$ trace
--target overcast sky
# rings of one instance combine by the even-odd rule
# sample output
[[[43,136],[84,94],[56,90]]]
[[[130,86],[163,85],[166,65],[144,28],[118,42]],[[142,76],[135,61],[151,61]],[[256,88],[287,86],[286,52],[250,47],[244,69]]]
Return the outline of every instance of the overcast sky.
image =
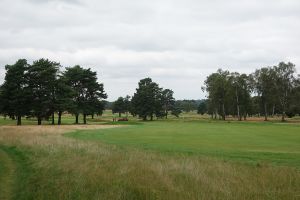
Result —
[[[260,67],[277,65],[280,61],[290,61],[296,64],[298,72],[300,72],[300,0],[168,0],[41,0],[0,0],[0,83],[3,82],[5,64],[13,64],[18,58],[25,58],[30,62],[43,57],[59,62],[64,66],[72,66],[77,64],[97,71],[99,79],[103,83],[110,100],[114,100],[119,96],[132,95],[140,79],[150,77],[162,87],[173,89],[176,99],[200,99],[206,96],[200,89],[206,76],[220,68],[236,71],[249,73]]]

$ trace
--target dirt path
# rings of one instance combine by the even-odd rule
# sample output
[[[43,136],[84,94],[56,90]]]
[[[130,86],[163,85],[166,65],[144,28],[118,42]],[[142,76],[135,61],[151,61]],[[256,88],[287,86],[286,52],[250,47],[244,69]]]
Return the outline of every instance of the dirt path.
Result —
[[[15,174],[16,167],[14,163],[14,162],[10,156],[0,147],[0,198],[1,200],[12,199],[12,197],[14,185],[15,179],[16,181]]]

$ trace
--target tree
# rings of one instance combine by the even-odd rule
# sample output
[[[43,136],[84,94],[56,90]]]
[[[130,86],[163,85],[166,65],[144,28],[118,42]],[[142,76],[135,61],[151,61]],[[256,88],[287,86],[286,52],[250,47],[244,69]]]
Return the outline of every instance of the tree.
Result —
[[[1,112],[5,115],[7,115],[13,118],[16,116],[17,120],[17,125],[21,125],[21,117],[29,113],[28,102],[29,101],[28,94],[28,90],[25,89],[27,83],[24,75],[28,67],[27,61],[24,59],[20,59],[13,65],[5,65],[6,72],[4,82],[1,88],[1,103],[2,107]]]
[[[128,95],[126,95],[126,97],[124,99],[124,105],[125,109],[126,117],[128,117],[128,112],[130,111],[131,107],[131,102],[130,98],[132,98]]]
[[[147,78],[140,80],[140,81],[138,85],[140,86],[136,89],[136,92],[132,98],[132,106],[134,107],[133,112],[144,120],[147,120],[147,116],[148,118],[149,116],[152,121],[155,114],[159,116],[160,116],[160,112],[164,109],[162,108],[161,93],[162,89],[160,88],[159,87],[157,83],[153,82],[151,78]]]
[[[114,103],[113,101],[112,108],[112,113],[118,113],[119,115],[120,118],[122,113],[126,113],[127,117],[128,115],[128,113],[130,109],[130,96],[127,95],[125,98],[121,97],[119,97]]]
[[[105,92],[104,93],[104,88],[102,82],[101,84],[97,82],[97,72],[92,72],[90,68],[88,69],[84,69],[78,65],[66,69],[64,73],[64,77],[66,80],[66,84],[73,89],[74,93],[73,100],[73,106],[70,110],[71,113],[75,114],[76,119],[75,123],[78,124],[79,122],[79,114],[82,113],[83,117],[84,124],[86,124],[86,115],[92,115],[96,112],[97,113],[101,113],[104,108],[104,103],[100,100],[108,98]]]
[[[1,84],[0,89],[0,114],[3,114],[4,108],[4,102],[5,100],[3,94],[3,88]]]
[[[188,100],[184,99],[186,100],[177,100],[176,102],[176,106],[180,109],[185,112],[189,112],[197,110],[198,104],[199,104],[199,100]]]
[[[245,74],[240,74],[236,72],[231,74],[229,78],[229,81],[231,85],[232,93],[231,95],[235,97],[231,99],[235,102],[236,106],[237,116],[239,121],[241,121],[242,117],[242,112],[244,116],[244,119],[246,119],[247,111],[248,108],[250,103],[250,96],[252,89],[250,82],[251,82],[249,76]]]
[[[212,119],[217,119],[217,115],[218,111],[217,113],[216,109],[217,108],[216,103],[215,105],[213,101],[212,100],[214,99],[209,98],[211,99],[206,99],[206,105],[207,113],[210,114]]]
[[[287,112],[287,116],[292,117],[298,114],[299,116],[300,114],[300,100],[299,102],[300,96],[300,77],[298,74],[299,78],[294,81],[294,86],[292,90],[291,95],[289,97],[289,107]]]
[[[282,121],[285,121],[285,116],[288,103],[289,96],[290,96],[294,86],[296,79],[294,75],[295,71],[295,65],[291,63],[286,63],[282,62],[278,64],[280,65],[274,67],[275,74],[276,80],[275,84],[276,90],[278,94],[279,101],[281,105],[282,115]]]
[[[223,71],[222,69],[220,69],[216,72],[218,73],[214,73],[207,77],[206,81],[205,82],[205,87],[204,89],[208,92],[209,96],[208,97],[213,104],[211,105],[215,105],[215,112],[217,112],[218,108],[219,107],[221,111],[221,115],[223,120],[225,120],[226,113],[226,109],[225,108],[228,103],[228,99],[227,99],[229,91],[230,91],[229,82],[229,72],[227,71]]]
[[[120,118],[121,116],[121,114],[126,112],[125,104],[124,99],[123,97],[119,97],[114,103],[113,101],[112,108],[112,113],[118,113],[119,115]]]
[[[207,112],[207,100],[203,100],[198,106],[197,113],[203,115]]]
[[[94,109],[92,113],[92,119],[94,118],[94,114],[99,115],[97,116],[101,115],[100,116],[102,115],[104,110],[105,110],[106,101],[102,100],[96,100],[94,103]]]
[[[177,119],[182,112],[181,110],[178,106],[174,105],[176,106],[172,107],[171,114],[177,117]]]
[[[102,100],[107,98],[107,94],[104,91],[104,87],[102,83],[98,83],[97,80],[97,73],[93,72],[89,69],[88,69],[86,70],[85,71],[85,77],[86,83],[84,84],[88,87],[86,87],[86,94],[83,103],[83,116],[84,124],[86,124],[86,116],[89,115],[94,115],[94,113],[102,114],[104,107]]]
[[[264,111],[265,121],[269,120],[268,119],[268,104],[273,101],[272,100],[276,94],[275,83],[275,74],[273,69],[269,67],[267,68],[262,68],[258,70],[257,70],[252,74],[253,80],[253,87],[260,98],[263,105]]]
[[[57,111],[58,115],[58,125],[61,125],[61,121],[62,113],[65,111],[71,110],[75,107],[74,106],[72,99],[74,95],[74,92],[71,87],[66,84],[66,80],[64,76],[60,75],[56,82],[55,91],[55,110]]]
[[[173,113],[173,114],[177,112],[174,112],[175,110],[172,109],[174,108],[175,102],[175,98],[173,96],[174,92],[172,90],[168,89],[164,89],[162,92],[162,97],[164,113],[166,120],[168,116],[168,112],[173,110]]]
[[[57,77],[58,72],[60,64],[56,62],[49,61],[48,59],[40,59],[33,62],[33,64],[28,67],[28,71],[25,75],[28,84],[26,89],[29,91],[32,98],[30,107],[33,115],[37,117],[38,121],[38,125],[41,125],[43,118],[47,118],[53,114],[55,110],[55,88]]]

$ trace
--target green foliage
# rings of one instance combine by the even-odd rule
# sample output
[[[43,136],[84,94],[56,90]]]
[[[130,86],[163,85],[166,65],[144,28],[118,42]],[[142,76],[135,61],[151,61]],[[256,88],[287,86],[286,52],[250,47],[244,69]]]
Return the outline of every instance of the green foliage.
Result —
[[[130,109],[130,96],[127,95],[125,98],[121,97],[119,97],[114,103],[113,101],[112,108],[112,113],[118,113],[119,115],[120,118],[122,113],[127,113],[127,116]]]
[[[254,88],[256,92],[261,99],[261,104],[262,102],[265,118],[265,120],[267,120],[268,114],[268,104],[272,104],[276,98],[275,96],[276,94],[275,75],[274,70],[270,67],[266,68],[262,68],[258,70],[256,70],[254,74],[252,76],[254,81],[253,82]]]
[[[205,82],[205,87],[204,89],[208,92],[209,96],[208,97],[210,100],[212,106],[213,106],[216,113],[218,112],[221,113],[222,119],[225,120],[226,112],[225,108],[231,103],[228,98],[230,93],[229,80],[229,71],[224,71],[220,69],[215,73],[214,73],[207,77],[206,81]]]
[[[61,118],[64,111],[68,111],[73,109],[75,105],[72,99],[75,94],[74,90],[68,85],[67,84],[66,79],[64,76],[60,75],[57,80],[56,82],[55,89],[54,108],[56,112],[57,110],[58,116],[58,123],[60,126],[61,122]]]
[[[264,114],[266,122],[270,114],[272,117],[277,113],[282,113],[282,121],[285,121],[285,117],[287,110],[289,116],[293,116],[298,113],[297,96],[297,80],[295,76],[295,64],[280,62],[277,66],[258,69],[253,73],[249,75],[245,74],[240,74],[236,72],[232,73],[220,69],[215,73],[208,76],[205,82],[205,87],[202,88],[208,93],[207,112],[216,118],[218,114],[224,121],[226,115],[237,116],[238,120],[242,120],[242,115],[246,121],[247,116]]]
[[[197,112],[198,114],[205,115],[203,114],[207,113],[207,106],[208,102],[209,101],[205,100],[201,102],[198,107]]]
[[[90,68],[88,69],[84,69],[77,65],[71,68],[67,68],[63,75],[67,85],[72,89],[74,93],[73,100],[73,106],[69,111],[74,114],[75,114],[76,118],[76,123],[80,123],[78,121],[78,116],[81,112],[84,117],[84,122],[86,125],[86,116],[88,115],[101,114],[104,108],[104,104],[101,99],[107,99],[107,95],[105,94],[103,84],[97,82],[97,76],[96,72],[92,72]]]
[[[164,112],[165,117],[167,120],[169,110],[170,111],[174,111],[172,112],[170,113],[176,116],[177,116],[179,115],[175,112],[175,98],[173,96],[174,92],[172,90],[168,89],[164,89],[163,91],[162,89],[162,100]]]
[[[251,100],[252,84],[251,86],[252,81],[251,76],[249,76],[245,74],[240,74],[236,72],[231,74],[229,77],[229,83],[228,88],[229,86],[230,93],[228,98],[231,99],[231,102],[235,102],[233,106],[229,106],[230,109],[231,107],[231,113],[236,113],[239,120],[241,120],[243,114],[245,118],[248,112],[249,113],[251,106]]]
[[[171,114],[177,117],[177,119],[182,112],[180,108],[178,107],[176,107],[176,104],[173,108],[172,106]]]
[[[165,117],[167,119],[169,112],[173,115],[178,116],[181,112],[179,108],[175,104],[175,99],[173,96],[174,92],[172,90],[160,88],[157,83],[153,82],[151,78],[146,78],[139,81],[139,86],[136,90],[136,92],[132,98],[130,106],[130,112],[133,116],[137,115],[144,120],[147,120],[147,117],[153,120],[153,117],[161,118]]]
[[[29,90],[26,88],[27,84],[27,80],[25,78],[25,73],[29,66],[25,59],[20,59],[13,65],[5,65],[6,73],[4,82],[1,88],[0,96],[1,102],[1,113],[8,116],[12,118],[17,117],[17,124],[21,126],[21,117],[29,113],[29,109],[28,105],[30,96]]]
[[[84,123],[86,123],[86,115],[102,114],[104,107],[104,103],[102,100],[108,96],[104,93],[103,84],[97,83],[97,74],[89,69],[84,69],[79,66],[68,68],[62,75],[59,70],[60,64],[46,59],[41,59],[34,61],[32,65],[27,64],[27,60],[20,59],[13,65],[6,65],[6,72],[4,84],[0,86],[0,113],[13,119],[17,118],[17,124],[20,125],[21,123],[22,116],[33,117],[37,117],[39,126],[44,118],[47,120],[52,116],[52,124],[54,124],[55,111],[58,113],[58,124],[61,124],[61,116],[64,111],[69,111],[76,115],[76,121],[78,124],[78,116],[81,112],[84,116]]]
[[[40,125],[43,118],[49,118],[55,110],[55,90],[57,78],[58,73],[60,64],[55,62],[50,61],[47,59],[40,59],[33,62],[33,64],[29,66],[27,72],[25,76],[27,81],[27,85],[26,90],[30,91],[30,95],[32,99],[30,104],[31,112],[32,116],[38,117],[38,124]]]
[[[189,112],[197,110],[197,108],[199,104],[202,101],[200,100],[176,100],[175,102],[175,106],[182,111],[187,112]]]
[[[296,70],[294,64],[281,62],[279,65],[274,67],[275,77],[275,83],[276,93],[281,106],[282,116],[282,121],[285,121],[285,116],[288,105],[288,101],[295,85],[295,78],[294,74]]]
[[[159,117],[163,116],[163,109],[162,94],[162,90],[157,83],[153,82],[151,78],[147,78],[140,80],[140,81],[138,85],[140,86],[136,89],[136,92],[132,98],[133,114],[137,115],[144,120],[147,120],[147,116],[148,118],[149,116],[152,121],[155,114],[158,118]]]
[[[295,80],[294,85],[294,87],[293,87],[290,95],[288,101],[289,99],[289,105],[288,109],[286,113],[288,117],[293,117],[298,114],[299,116],[300,114],[300,100],[299,102],[300,96],[300,76],[299,78]]]

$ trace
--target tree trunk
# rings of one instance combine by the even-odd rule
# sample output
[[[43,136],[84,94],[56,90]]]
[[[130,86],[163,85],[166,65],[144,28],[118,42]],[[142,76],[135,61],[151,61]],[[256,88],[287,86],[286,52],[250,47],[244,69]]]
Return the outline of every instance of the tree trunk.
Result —
[[[21,116],[19,114],[17,117],[17,125],[20,126],[21,124]]]
[[[226,120],[225,115],[225,106],[223,102],[222,107],[222,113],[223,111],[222,116],[223,114],[222,119],[225,120]]]
[[[146,121],[147,120],[147,116],[143,116],[143,121]]]
[[[282,114],[282,120],[280,121],[284,122],[285,120],[285,111],[283,111]]]
[[[274,117],[275,113],[275,104],[273,104],[272,113],[272,117]]]
[[[153,121],[153,114],[151,114],[151,116],[150,120]]]
[[[247,113],[244,113],[244,119],[246,122],[247,118]]]
[[[60,110],[58,113],[58,125],[61,125],[61,120],[62,112]]]
[[[241,121],[242,117],[240,114],[240,109],[238,104],[237,106],[237,110],[238,120]]]
[[[238,120],[241,121],[240,110],[239,105],[239,101],[237,89],[236,87],[236,96],[237,110]]]
[[[168,117],[168,111],[166,109],[165,114],[165,119],[169,118]]]
[[[79,122],[79,114],[77,114],[75,115],[76,119],[75,124],[78,124]]]
[[[242,117],[243,117],[240,113],[239,120],[240,121],[242,121]]]
[[[42,123],[42,118],[40,117],[38,117],[38,125],[41,125]]]
[[[265,120],[263,121],[267,121],[268,120],[267,117],[268,113],[267,115],[267,105],[268,104],[264,103],[264,108]]]
[[[86,119],[86,114],[83,114],[83,120],[84,124],[87,124]]]
[[[55,123],[54,119],[55,121],[55,113],[53,111],[52,116],[52,125],[56,124]]]
[[[283,106],[282,115],[282,117],[281,121],[284,122],[285,120],[285,106]]]
[[[92,119],[94,119],[94,114],[92,114]]]
[[[121,112],[119,112],[119,117],[121,117]]]

